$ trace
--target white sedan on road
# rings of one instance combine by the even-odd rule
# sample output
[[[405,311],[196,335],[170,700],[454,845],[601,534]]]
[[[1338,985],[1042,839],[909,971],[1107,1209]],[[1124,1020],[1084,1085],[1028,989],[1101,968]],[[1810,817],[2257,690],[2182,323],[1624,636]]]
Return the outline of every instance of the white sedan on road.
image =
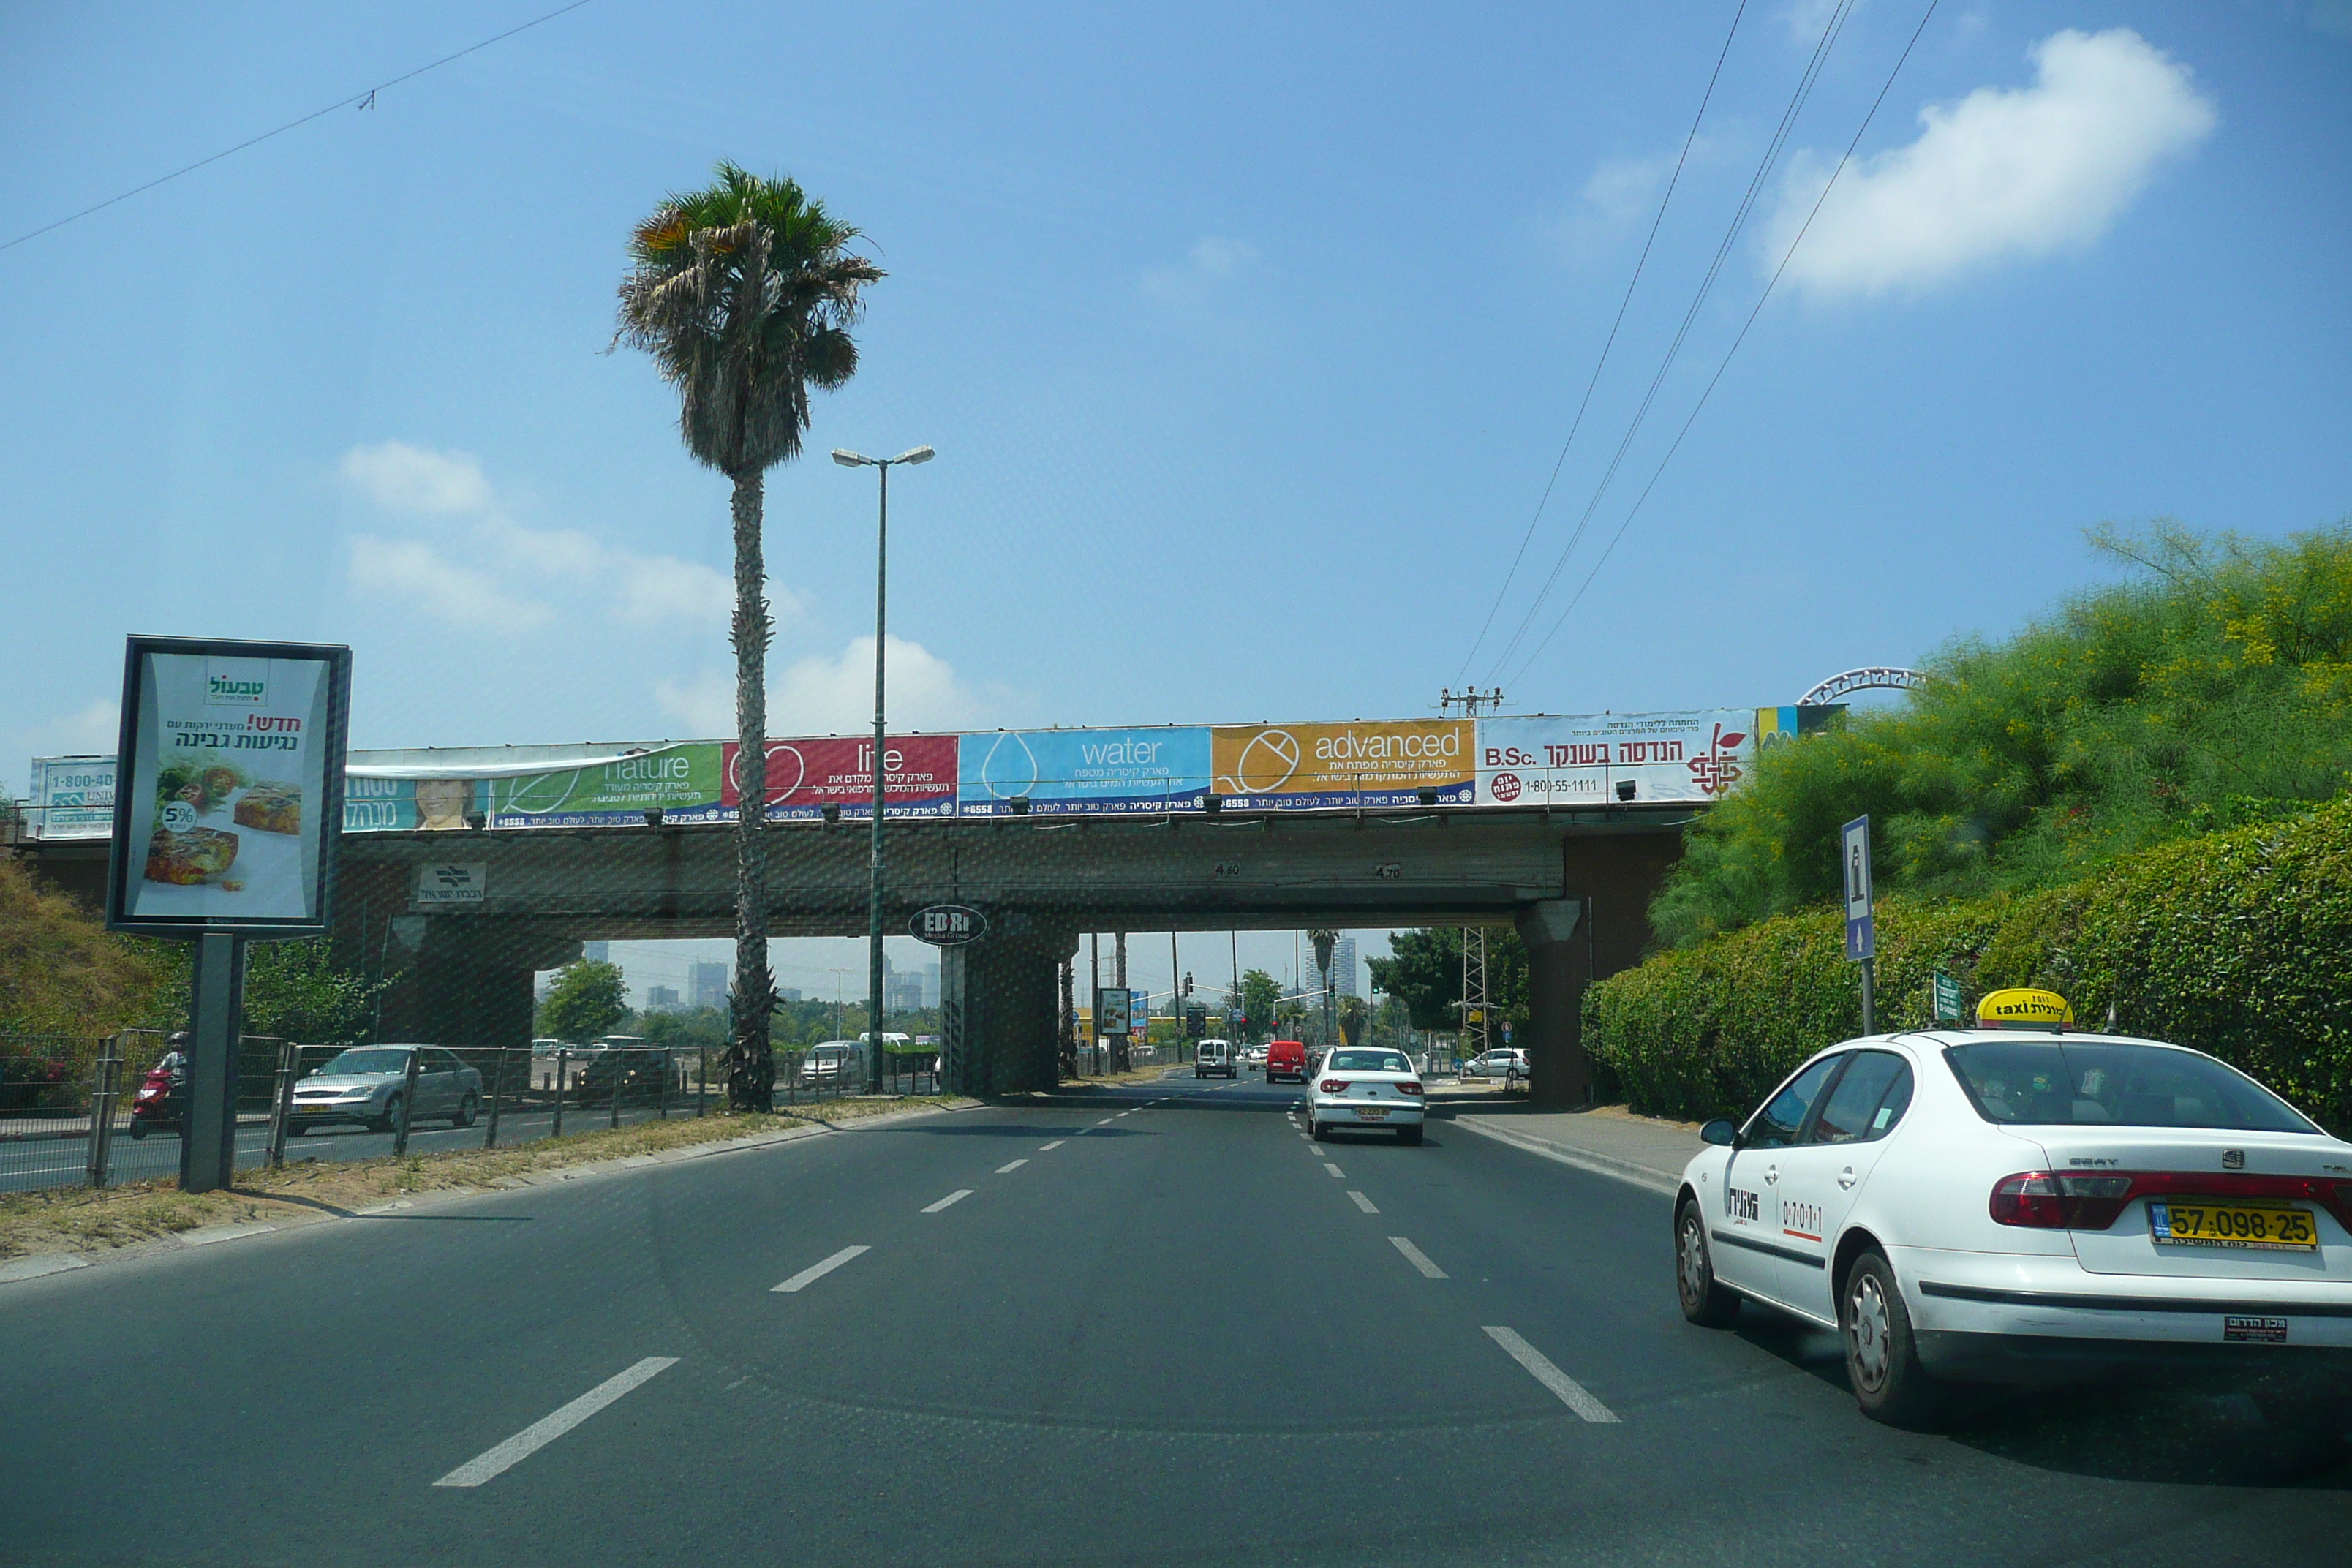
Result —
[[[2275,1409],[2352,1373],[2352,1151],[2249,1077],[2204,1054],[2158,1041],[2043,1028],[1933,1030],[1852,1039],[1807,1061],[1741,1125],[1712,1121],[1682,1179],[1674,1219],[1680,1304],[1692,1322],[1722,1327],[1752,1300],[1841,1332],[1852,1386],[1864,1414],[1901,1425],[1932,1419],[1940,1405],[1938,1381],[2039,1382],[2144,1363],[2258,1372],[2256,1399]]]
[[[1424,1110],[1423,1087],[1409,1058],[1400,1052],[1383,1048],[1341,1047],[1330,1052],[1317,1073],[1311,1074],[1304,1104],[1304,1117],[1309,1135],[1320,1140],[1334,1127],[1392,1127],[1403,1144],[1417,1145],[1423,1142]]]

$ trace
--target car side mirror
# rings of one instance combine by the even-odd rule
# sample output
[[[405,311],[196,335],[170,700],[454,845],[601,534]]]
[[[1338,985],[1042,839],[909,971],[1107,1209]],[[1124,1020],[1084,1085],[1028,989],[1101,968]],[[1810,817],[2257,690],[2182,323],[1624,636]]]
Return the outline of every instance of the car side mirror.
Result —
[[[1701,1128],[1700,1136],[1704,1143],[1719,1146],[1736,1146],[1738,1132],[1737,1125],[1727,1119],[1717,1118],[1710,1121]]]

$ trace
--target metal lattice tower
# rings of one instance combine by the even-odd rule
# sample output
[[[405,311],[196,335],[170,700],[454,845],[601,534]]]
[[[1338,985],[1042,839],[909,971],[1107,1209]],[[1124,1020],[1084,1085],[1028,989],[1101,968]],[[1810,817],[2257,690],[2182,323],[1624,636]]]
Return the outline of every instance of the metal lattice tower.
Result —
[[[1488,1047],[1489,1032],[1488,1019],[1486,927],[1465,928],[1463,941],[1462,1034],[1465,1059],[1483,1055]]]

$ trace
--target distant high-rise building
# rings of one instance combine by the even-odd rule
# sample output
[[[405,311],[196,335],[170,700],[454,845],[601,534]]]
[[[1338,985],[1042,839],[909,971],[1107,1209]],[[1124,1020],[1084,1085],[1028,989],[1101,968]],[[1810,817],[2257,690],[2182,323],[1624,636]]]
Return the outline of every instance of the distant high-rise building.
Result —
[[[1337,995],[1344,997],[1358,995],[1358,951],[1356,940],[1350,935],[1341,935],[1334,946],[1332,984]]]
[[[690,1005],[695,1008],[715,1007],[723,1008],[727,1005],[730,983],[730,966],[724,963],[696,963],[690,965],[688,993]]]
[[[776,991],[780,1000],[790,1002],[797,1002],[804,999],[802,988],[794,986],[777,986]]]
[[[924,978],[921,973],[898,973],[886,971],[883,1000],[886,1013],[908,1012],[919,1010],[926,1005]]]
[[[940,967],[937,963],[924,965],[922,973],[924,999],[923,1005],[935,1007],[940,1005]]]
[[[605,941],[583,942],[582,956],[584,960],[602,963],[609,962],[610,942]]]
[[[646,1011],[659,1013],[678,1011],[681,1005],[680,993],[674,987],[652,984],[646,990]]]

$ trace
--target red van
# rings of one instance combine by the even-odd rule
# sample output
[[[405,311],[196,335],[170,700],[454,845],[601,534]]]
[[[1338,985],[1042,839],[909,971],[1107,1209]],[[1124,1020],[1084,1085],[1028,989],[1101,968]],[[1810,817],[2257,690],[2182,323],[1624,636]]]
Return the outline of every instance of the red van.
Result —
[[[1307,1080],[1307,1050],[1302,1041],[1289,1039],[1278,1039],[1269,1042],[1265,1070],[1265,1081],[1269,1083],[1286,1079],[1304,1084]]]

